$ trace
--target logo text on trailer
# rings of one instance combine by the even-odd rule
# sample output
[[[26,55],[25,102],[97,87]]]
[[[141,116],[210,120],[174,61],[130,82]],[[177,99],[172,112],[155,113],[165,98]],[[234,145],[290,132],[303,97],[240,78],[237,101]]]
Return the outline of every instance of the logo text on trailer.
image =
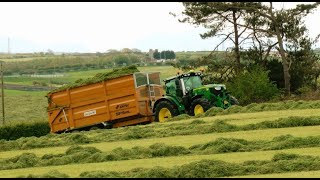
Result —
[[[127,103],[125,104],[121,104],[116,106],[116,109],[119,109],[129,107],[129,104]]]
[[[91,111],[84,112],[84,117],[91,116],[96,114],[96,110],[89,110]]]

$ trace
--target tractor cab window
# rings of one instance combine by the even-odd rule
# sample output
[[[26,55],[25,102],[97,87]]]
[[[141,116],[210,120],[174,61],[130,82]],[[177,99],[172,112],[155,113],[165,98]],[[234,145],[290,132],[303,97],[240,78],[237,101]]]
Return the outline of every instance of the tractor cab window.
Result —
[[[200,76],[191,76],[187,77],[183,77],[183,78],[185,85],[186,90],[188,90],[189,92],[189,90],[197,88],[202,86],[202,82]]]
[[[166,88],[166,94],[176,95],[176,85],[174,80],[171,81],[165,84]]]

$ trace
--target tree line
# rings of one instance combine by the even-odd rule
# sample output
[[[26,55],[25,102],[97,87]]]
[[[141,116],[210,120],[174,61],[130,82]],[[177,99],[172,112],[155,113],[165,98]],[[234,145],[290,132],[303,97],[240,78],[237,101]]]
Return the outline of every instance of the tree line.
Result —
[[[170,59],[175,59],[176,57],[175,52],[171,50],[169,50],[158,52],[158,50],[154,50],[156,51],[153,53],[153,58],[158,60],[161,59],[167,59],[165,60]]]
[[[181,13],[183,17],[178,19],[179,22],[203,26],[209,30],[199,36],[204,39],[214,37],[222,37],[222,39],[209,55],[202,57],[183,67],[198,67],[202,65],[207,65],[207,71],[214,74],[213,79],[217,81],[232,81],[245,72],[250,72],[258,66],[264,70],[269,71],[269,79],[276,82],[278,88],[282,88],[285,96],[290,96],[291,92],[296,90],[306,85],[312,85],[316,87],[318,78],[320,74],[319,56],[312,50],[312,46],[317,42],[319,35],[313,39],[309,37],[307,28],[304,22],[304,18],[318,8],[319,2],[307,4],[298,4],[293,8],[283,9],[275,9],[273,2],[265,3],[267,2],[183,2],[184,9]],[[228,39],[233,45],[232,49],[224,54],[216,53],[216,50]],[[174,16],[177,17],[175,13],[170,13]]]

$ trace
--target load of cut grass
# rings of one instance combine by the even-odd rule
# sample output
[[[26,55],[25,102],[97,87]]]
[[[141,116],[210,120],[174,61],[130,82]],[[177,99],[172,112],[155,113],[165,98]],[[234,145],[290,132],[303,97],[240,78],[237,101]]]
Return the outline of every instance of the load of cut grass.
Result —
[[[70,89],[83,86],[86,85],[95,83],[102,82],[102,81],[116,78],[132,74],[139,71],[136,66],[132,65],[133,66],[126,66],[128,67],[114,69],[113,71],[104,73],[99,73],[94,76],[94,77],[83,80],[84,79],[79,79],[77,80],[73,83],[65,85],[53,90],[48,93],[49,94],[56,92],[62,91],[68,89]]]

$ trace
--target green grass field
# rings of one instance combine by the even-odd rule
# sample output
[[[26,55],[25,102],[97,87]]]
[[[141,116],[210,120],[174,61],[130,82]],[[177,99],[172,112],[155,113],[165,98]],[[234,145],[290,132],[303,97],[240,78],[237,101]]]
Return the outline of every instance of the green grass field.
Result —
[[[22,58],[12,58],[2,59],[2,61],[7,62],[19,62],[30,61],[36,59],[46,59],[49,57],[26,57]]]
[[[169,121],[169,122],[110,129],[95,130],[87,132],[59,134],[51,134],[41,137],[25,137],[15,140],[0,140],[0,177],[13,177],[26,176],[30,174],[43,176],[43,174],[56,170],[71,177],[80,177],[81,173],[87,171],[112,171],[124,173],[135,168],[146,168],[145,173],[148,169],[161,167],[171,169],[203,160],[220,160],[224,162],[238,164],[253,161],[259,161],[258,164],[267,161],[273,162],[276,154],[287,153],[302,155],[307,155],[317,158],[320,154],[320,144],[317,138],[320,134],[320,125],[316,123],[320,117],[320,108],[308,108],[307,102],[301,102],[302,105],[307,104],[305,109],[294,109],[253,112],[235,112],[228,114]],[[19,122],[40,121],[47,121],[47,106],[46,91],[19,91],[5,89],[5,100],[6,124],[14,125]],[[290,158],[282,161],[290,167],[305,163],[314,169],[291,169],[284,172],[240,174],[230,177],[320,177],[320,165],[314,164],[319,160],[313,160],[296,161]],[[93,76],[98,73],[107,71],[103,69],[90,71],[70,72],[62,77],[54,77],[57,82],[73,82],[80,78],[85,79]],[[147,67],[139,67],[139,71],[160,71],[162,79],[175,75],[178,70],[170,66],[151,66]],[[31,85],[33,81],[40,81],[49,82],[50,78],[12,77],[6,77],[5,82],[18,84]],[[100,152],[85,152],[80,149],[72,154],[68,154],[74,145],[84,148],[93,148]],[[279,142],[273,144],[276,148],[270,150],[271,146],[255,149],[261,145],[262,141],[274,142],[276,138]],[[260,125],[267,122],[278,122],[282,118],[286,120],[279,122],[284,126],[278,127],[271,127]],[[309,121],[315,123],[306,125],[302,122],[297,125],[298,121]],[[260,165],[252,165],[251,169],[265,167]],[[151,174],[152,176],[163,177],[165,174]],[[300,144],[303,139],[306,143],[310,140],[310,144]],[[258,128],[251,128],[258,124]],[[291,139],[286,136],[293,135]],[[221,137],[228,140],[222,141]],[[222,166],[221,172],[226,167]],[[249,127],[242,130],[241,127]],[[304,168],[309,167],[303,164]],[[296,120],[292,117],[301,119]],[[184,154],[185,151],[190,153]]]
[[[5,117],[6,124],[11,123],[13,123],[21,121],[46,121],[47,119],[47,114],[46,109],[47,105],[46,92],[40,91],[27,91],[9,90],[5,89],[4,92]],[[2,115],[2,110],[1,113]],[[2,122],[2,117],[1,120]]]
[[[194,153],[188,154],[180,154],[179,150],[176,155],[171,155],[160,157],[151,157],[135,156],[130,159],[123,159],[108,161],[84,163],[84,162],[79,163],[73,162],[61,165],[43,165],[39,164],[34,167],[29,166],[17,168],[0,170],[0,177],[11,177],[26,176],[30,174],[37,175],[41,175],[54,170],[64,173],[71,177],[78,177],[83,171],[109,171],[124,172],[136,168],[154,168],[158,166],[170,169],[184,165],[193,162],[197,162],[203,160],[220,160],[225,162],[238,164],[250,161],[272,161],[273,156],[279,153],[287,153],[303,155],[309,155],[317,158],[320,154],[320,144],[315,143],[311,146],[290,147],[282,146],[282,148],[274,150],[252,150],[254,151],[242,150],[238,151],[230,149],[226,152],[215,153],[210,151],[205,151],[200,149]],[[157,143],[163,143],[169,147],[180,146],[191,150],[194,146],[207,143],[222,138],[230,138],[243,139],[249,141],[270,141],[275,138],[290,134],[291,136],[302,138],[315,137],[320,135],[320,125],[306,126],[261,129],[241,131],[220,132],[203,134],[199,132],[195,134],[175,135],[164,137],[157,137],[151,136],[128,140],[115,140],[110,142],[106,139],[99,142],[79,143],[81,147],[94,147],[104,153],[120,153],[119,148],[126,149],[134,148],[137,146],[147,148]],[[202,120],[202,124],[193,124],[194,127],[201,126],[209,126],[219,120],[236,125],[257,124],[266,121],[275,121],[280,118],[301,117],[319,117],[320,113],[320,109],[298,109],[294,110],[266,111],[251,113],[238,113],[226,115],[219,115],[211,117],[199,118],[197,120]],[[154,123],[147,125],[134,126],[125,128],[107,129],[76,133],[53,135],[47,136],[47,141],[55,142],[63,139],[75,137],[78,135],[85,135],[88,139],[106,135],[115,136],[131,131],[139,132],[143,133],[149,129],[159,133],[171,131],[174,132],[179,132],[180,127],[192,128],[191,123],[196,122],[194,118],[190,119],[161,123]],[[19,156],[25,153],[32,153],[41,160],[45,156],[50,155],[62,155],[69,151],[71,145],[62,145],[49,147],[4,151],[0,152],[0,163]],[[266,174],[251,174],[243,176],[231,176],[234,177],[318,177],[320,169],[316,170],[304,171],[300,173],[295,171],[290,172]],[[38,141],[33,137],[20,139],[11,142],[26,142],[29,140]],[[128,155],[124,151],[119,157],[124,157]],[[81,160],[81,153],[74,156]],[[146,151],[136,151],[142,155]],[[169,149],[166,151],[160,151],[164,153],[170,153]],[[64,162],[63,157],[60,156],[60,161]],[[281,140],[280,145],[287,141]],[[34,96],[40,96],[40,93]]]

